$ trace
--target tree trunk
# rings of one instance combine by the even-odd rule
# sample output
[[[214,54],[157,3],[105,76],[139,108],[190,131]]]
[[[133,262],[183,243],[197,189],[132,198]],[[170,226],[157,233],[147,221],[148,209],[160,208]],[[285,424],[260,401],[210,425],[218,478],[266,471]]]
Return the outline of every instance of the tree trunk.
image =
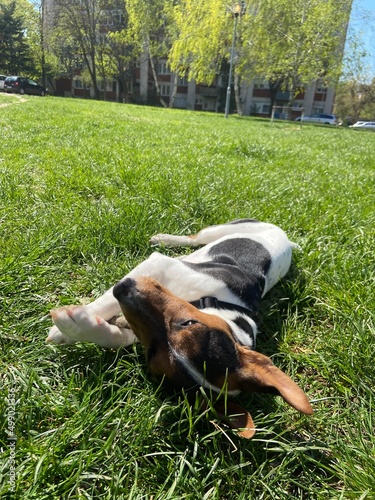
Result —
[[[280,78],[275,80],[268,80],[269,87],[270,93],[270,117],[272,114],[272,110],[275,105],[277,93],[278,93],[281,87],[281,82]]]
[[[289,84],[288,89],[289,87],[289,96],[288,103],[287,118],[291,120],[291,108],[293,107],[298,88],[299,86],[297,82],[292,78],[290,83]]]
[[[95,54],[91,54],[90,61],[89,60],[84,50],[84,48],[81,44],[81,47],[83,51],[83,56],[87,67],[90,74],[91,79],[94,90],[94,98],[99,100],[100,94],[97,82],[96,73],[95,58]]]
[[[149,49],[148,50],[149,58],[153,76],[154,80],[154,82],[158,98],[163,107],[167,108],[168,107],[166,103],[161,95],[160,88],[160,86],[157,73],[155,67],[154,61],[151,53]]]
[[[95,53],[93,53],[92,58],[92,71],[90,71],[90,72],[92,76],[92,80],[94,88],[94,95],[95,99],[99,100],[100,98],[100,93],[97,80],[96,68],[95,59]]]
[[[105,79],[103,81],[104,89],[103,98],[105,102],[107,99],[107,80]]]
[[[235,72],[234,75],[234,84],[235,98],[238,116],[242,116],[243,112],[242,111],[242,106],[240,96],[240,91],[241,85],[240,78],[237,72]]]
[[[173,75],[173,91],[170,99],[169,108],[173,108],[174,107],[174,103],[177,92],[178,75],[179,74],[175,73]]]

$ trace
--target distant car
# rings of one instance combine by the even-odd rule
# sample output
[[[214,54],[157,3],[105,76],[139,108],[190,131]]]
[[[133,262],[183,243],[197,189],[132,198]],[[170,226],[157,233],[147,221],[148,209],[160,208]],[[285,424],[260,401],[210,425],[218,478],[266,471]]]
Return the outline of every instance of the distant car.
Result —
[[[307,122],[320,123],[322,124],[337,125],[337,119],[335,115],[333,114],[329,114],[317,113],[310,116],[307,116],[299,117],[296,118],[296,121],[300,121]]]
[[[3,90],[4,90],[4,82],[7,77],[5,76],[7,75],[0,75],[0,91]]]
[[[349,127],[352,128],[374,130],[375,130],[375,122],[367,121],[359,121],[357,122],[351,126]]]
[[[35,95],[45,96],[47,90],[41,85],[40,85],[33,80],[20,76],[10,76],[5,79],[4,84],[4,88],[5,92],[10,93],[28,94]]]

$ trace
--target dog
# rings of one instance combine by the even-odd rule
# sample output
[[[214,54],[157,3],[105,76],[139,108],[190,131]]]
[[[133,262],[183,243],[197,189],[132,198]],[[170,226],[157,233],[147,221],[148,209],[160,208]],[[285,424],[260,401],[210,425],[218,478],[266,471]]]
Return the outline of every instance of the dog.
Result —
[[[99,298],[85,306],[69,306],[50,311],[54,324],[49,333],[47,341],[54,344],[73,344],[77,342],[93,342],[103,347],[116,349],[139,341],[144,345],[147,364],[151,372],[176,387],[188,389],[201,386],[213,394],[233,397],[242,392],[265,392],[279,395],[296,410],[308,415],[314,413],[305,393],[292,379],[275,366],[269,358],[255,350],[257,327],[255,322],[261,299],[288,271],[291,264],[293,244],[282,229],[272,224],[252,219],[243,219],[205,228],[194,236],[178,236],[160,233],[150,239],[152,245],[201,247],[192,253],[177,259],[155,252]],[[240,435],[252,437],[256,429],[249,413],[234,402],[229,405],[220,403],[215,407],[220,417],[226,418],[232,428],[242,428]],[[232,415],[224,415],[228,407]]]

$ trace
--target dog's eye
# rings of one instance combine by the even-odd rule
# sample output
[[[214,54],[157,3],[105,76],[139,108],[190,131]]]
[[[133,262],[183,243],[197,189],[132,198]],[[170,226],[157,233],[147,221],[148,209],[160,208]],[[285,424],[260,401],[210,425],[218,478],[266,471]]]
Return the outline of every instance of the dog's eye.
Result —
[[[189,320],[182,321],[180,324],[180,326],[184,327],[188,327],[193,325],[194,324],[198,323],[198,321],[193,319],[189,319]]]

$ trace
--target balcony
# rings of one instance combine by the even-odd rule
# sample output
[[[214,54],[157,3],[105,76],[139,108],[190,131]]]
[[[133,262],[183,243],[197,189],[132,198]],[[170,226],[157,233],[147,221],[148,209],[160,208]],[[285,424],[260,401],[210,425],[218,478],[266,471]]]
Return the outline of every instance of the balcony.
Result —
[[[198,94],[205,97],[217,97],[217,89],[215,85],[215,87],[211,86],[197,85],[196,92]]]

